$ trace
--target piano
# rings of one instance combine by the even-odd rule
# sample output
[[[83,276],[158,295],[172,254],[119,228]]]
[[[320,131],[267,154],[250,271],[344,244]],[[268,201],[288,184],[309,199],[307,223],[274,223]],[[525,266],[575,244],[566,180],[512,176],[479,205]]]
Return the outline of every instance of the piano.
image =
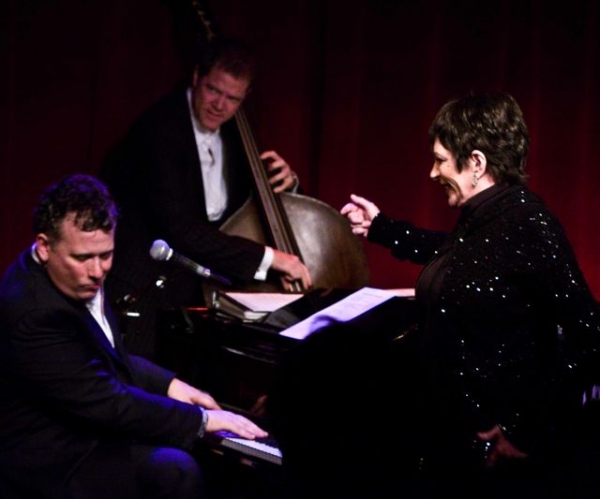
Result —
[[[273,468],[282,469],[288,454],[293,454],[297,442],[292,438],[284,442],[278,438],[287,424],[297,428],[305,426],[318,433],[317,422],[303,422],[312,412],[309,407],[286,407],[286,387],[282,387],[281,370],[284,359],[291,359],[286,365],[310,373],[305,382],[292,388],[305,392],[306,400],[320,401],[319,418],[330,416],[333,423],[341,412],[349,409],[335,404],[345,404],[345,389],[335,385],[346,377],[353,385],[362,367],[373,376],[361,376],[359,381],[377,397],[390,399],[386,391],[393,389],[375,380],[381,373],[380,354],[389,355],[391,342],[396,342],[417,321],[413,298],[394,297],[351,321],[356,332],[350,341],[338,332],[312,334],[302,341],[280,334],[295,323],[351,294],[354,290],[315,290],[260,322],[244,322],[217,314],[215,310],[188,308],[163,312],[160,321],[158,339],[161,364],[177,372],[180,378],[209,392],[225,408],[248,416],[270,432],[269,438],[253,441],[222,433],[207,436],[207,441],[217,452],[236,455],[253,468],[266,468],[272,477]],[[256,412],[257,402],[267,394],[269,398],[279,395],[271,411]],[[290,422],[273,421],[273,413]],[[328,398],[333,391],[339,394],[336,398]],[[290,421],[297,416],[299,421]],[[402,362],[407,364],[405,355]]]

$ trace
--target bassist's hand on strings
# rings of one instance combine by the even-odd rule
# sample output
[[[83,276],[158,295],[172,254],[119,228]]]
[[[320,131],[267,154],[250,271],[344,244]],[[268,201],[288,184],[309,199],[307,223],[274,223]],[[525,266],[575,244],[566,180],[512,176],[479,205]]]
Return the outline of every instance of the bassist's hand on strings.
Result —
[[[289,291],[293,291],[293,283],[300,282],[304,290],[309,290],[312,286],[312,278],[308,269],[303,263],[298,256],[286,253],[279,250],[274,250],[274,255],[273,262],[271,266],[272,269],[282,274],[282,282],[285,290]]]
[[[259,156],[265,163],[270,176],[269,178],[269,182],[276,194],[284,191],[289,191],[297,189],[299,183],[299,179],[288,163],[275,151],[265,151]]]

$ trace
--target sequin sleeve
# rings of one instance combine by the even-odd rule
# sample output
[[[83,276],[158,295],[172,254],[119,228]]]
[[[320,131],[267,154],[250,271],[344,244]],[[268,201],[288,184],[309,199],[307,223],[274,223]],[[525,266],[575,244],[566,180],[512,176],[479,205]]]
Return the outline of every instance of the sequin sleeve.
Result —
[[[390,249],[393,256],[398,259],[403,260],[407,260],[417,264],[425,264],[434,256],[436,252],[448,237],[447,233],[435,231],[419,228],[409,222],[400,220],[394,220],[380,212],[373,220],[368,235],[368,240],[374,242]]]

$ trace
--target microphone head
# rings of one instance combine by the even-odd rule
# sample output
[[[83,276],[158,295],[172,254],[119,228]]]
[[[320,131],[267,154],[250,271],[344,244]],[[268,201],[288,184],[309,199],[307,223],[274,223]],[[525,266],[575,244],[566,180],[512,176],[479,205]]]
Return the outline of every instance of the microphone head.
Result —
[[[154,259],[160,261],[165,261],[169,259],[172,254],[172,250],[167,243],[163,240],[155,240],[152,245],[150,249],[150,256]]]

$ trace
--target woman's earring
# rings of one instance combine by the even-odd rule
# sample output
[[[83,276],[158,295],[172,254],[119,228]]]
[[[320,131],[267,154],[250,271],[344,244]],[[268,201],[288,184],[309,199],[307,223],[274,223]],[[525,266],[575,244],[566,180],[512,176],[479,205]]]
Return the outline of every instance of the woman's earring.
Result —
[[[475,187],[476,187],[478,183],[478,179],[476,174],[474,172],[472,180],[472,186]]]

